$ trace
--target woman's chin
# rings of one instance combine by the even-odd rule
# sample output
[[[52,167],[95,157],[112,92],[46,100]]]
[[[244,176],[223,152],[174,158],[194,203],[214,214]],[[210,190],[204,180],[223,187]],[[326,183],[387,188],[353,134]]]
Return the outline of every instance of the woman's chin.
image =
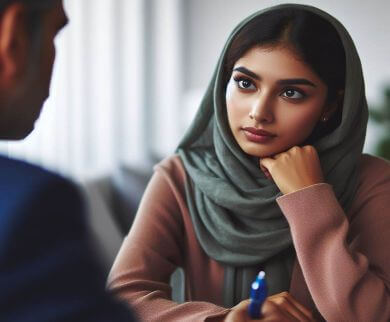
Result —
[[[250,156],[253,157],[262,159],[263,158],[271,157],[278,153],[274,151],[266,149],[259,149],[247,148],[242,150]]]
[[[252,157],[261,158],[259,159],[272,157],[280,153],[287,151],[291,147],[277,146],[272,146],[268,145],[268,146],[250,143],[248,144],[244,144],[240,145],[241,149],[247,154]]]

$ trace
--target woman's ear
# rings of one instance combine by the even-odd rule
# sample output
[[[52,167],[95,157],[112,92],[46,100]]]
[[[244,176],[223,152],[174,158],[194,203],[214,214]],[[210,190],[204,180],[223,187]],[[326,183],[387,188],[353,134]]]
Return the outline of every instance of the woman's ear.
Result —
[[[26,7],[19,2],[7,6],[0,17],[0,81],[1,85],[8,85],[21,77],[25,72],[27,65],[28,57],[29,37],[26,24]]]
[[[326,106],[320,120],[323,122],[327,122],[337,111],[337,110],[341,109],[343,104],[344,98],[344,90],[339,90],[337,93],[336,98]]]

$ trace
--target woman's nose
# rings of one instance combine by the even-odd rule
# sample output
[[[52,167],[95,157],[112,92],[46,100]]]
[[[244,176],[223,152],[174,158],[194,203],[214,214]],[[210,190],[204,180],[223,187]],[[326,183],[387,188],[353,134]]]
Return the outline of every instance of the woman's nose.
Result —
[[[274,118],[272,109],[272,105],[270,101],[267,97],[261,96],[263,97],[260,97],[254,101],[251,109],[249,115],[250,118],[256,121],[256,123],[268,123],[272,122]]]

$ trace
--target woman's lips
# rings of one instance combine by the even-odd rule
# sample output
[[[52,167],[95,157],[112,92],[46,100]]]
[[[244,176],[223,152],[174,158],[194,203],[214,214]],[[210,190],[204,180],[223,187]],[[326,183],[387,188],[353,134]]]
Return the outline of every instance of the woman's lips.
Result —
[[[245,127],[244,129],[243,127],[244,133],[245,135],[248,140],[257,143],[266,143],[272,140],[276,135],[264,130],[255,128],[253,127]]]

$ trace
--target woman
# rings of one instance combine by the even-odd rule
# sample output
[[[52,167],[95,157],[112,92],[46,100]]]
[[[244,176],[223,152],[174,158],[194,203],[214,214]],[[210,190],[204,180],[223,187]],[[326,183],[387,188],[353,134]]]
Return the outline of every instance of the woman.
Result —
[[[349,35],[338,21],[316,8],[299,5],[281,5],[257,13],[243,21],[233,32],[224,49],[212,80],[193,123],[178,149],[178,154],[160,162],[146,191],[134,224],[118,255],[109,278],[109,287],[132,304],[142,319],[161,321],[250,321],[246,311],[250,284],[258,270],[265,270],[270,294],[262,309],[262,320],[291,321],[309,321],[314,318],[332,321],[387,321],[390,316],[390,258],[385,249],[390,242],[390,218],[386,216],[390,191],[390,165],[385,161],[362,153],[367,121],[367,109],[360,61]],[[178,304],[170,300],[169,276],[178,265],[184,268],[186,279],[186,303]]]

